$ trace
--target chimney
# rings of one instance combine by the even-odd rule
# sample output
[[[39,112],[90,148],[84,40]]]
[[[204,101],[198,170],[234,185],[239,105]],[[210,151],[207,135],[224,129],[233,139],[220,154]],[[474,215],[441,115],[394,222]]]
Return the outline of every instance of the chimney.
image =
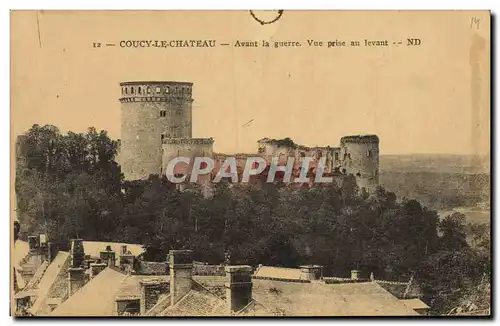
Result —
[[[69,284],[68,293],[70,297],[72,295],[81,288],[85,283],[85,276],[84,269],[80,267],[74,268],[73,267],[68,269],[68,286]]]
[[[252,267],[247,265],[242,265],[238,266],[225,266],[226,277],[226,281],[225,285],[226,289],[226,313],[230,315],[240,310],[250,303],[252,299]]]
[[[360,271],[358,270],[351,270],[351,280],[358,280],[359,278]]]
[[[49,263],[53,261],[57,255],[58,251],[58,245],[52,242],[47,242],[47,258],[49,262]]]
[[[302,265],[304,266],[300,266],[300,279],[303,280],[318,280],[322,279],[323,273],[323,266],[319,265]]]
[[[134,269],[135,257],[133,254],[122,254],[120,257],[120,268],[123,270],[131,273]]]
[[[71,267],[77,268],[81,266],[85,258],[83,243],[83,239],[72,239],[71,242],[70,254],[71,256]]]
[[[160,295],[167,292],[169,286],[168,282],[154,279],[152,280],[144,280],[139,282],[141,291],[140,294],[141,298],[140,299],[140,314],[145,315],[158,301]]]
[[[91,276],[92,278],[96,276],[107,267],[107,264],[103,263],[92,263],[90,264],[90,268]]]
[[[37,236],[31,235],[33,236],[28,236],[29,252],[33,254],[38,250],[39,246],[39,237]]]
[[[114,251],[112,250],[110,245],[108,245],[105,250],[100,252],[100,259],[109,266],[113,268],[116,264],[116,256]]]
[[[193,267],[192,256],[192,250],[170,250],[169,253],[170,279],[170,285],[171,305],[173,305],[177,302],[186,294],[191,290],[192,280],[192,271]]]

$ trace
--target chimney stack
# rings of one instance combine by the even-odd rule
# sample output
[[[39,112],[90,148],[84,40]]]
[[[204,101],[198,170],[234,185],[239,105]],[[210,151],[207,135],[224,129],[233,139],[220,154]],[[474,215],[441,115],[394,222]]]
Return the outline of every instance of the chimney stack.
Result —
[[[226,277],[226,281],[225,285],[226,289],[226,312],[230,315],[240,310],[250,303],[252,299],[252,267],[247,265],[241,265],[237,266],[225,266]]]
[[[57,255],[58,251],[58,245],[52,242],[47,242],[47,258],[49,262],[49,263],[53,261]]]
[[[303,265],[305,266],[300,266],[300,279],[303,280],[318,280],[322,279],[323,273],[323,266],[319,265]]]
[[[91,276],[92,278],[96,276],[108,266],[104,263],[92,263],[90,264],[90,268]]]
[[[30,253],[34,254],[38,251],[39,247],[39,237],[34,235],[30,235],[32,236],[28,236],[28,240],[29,250]]]
[[[116,264],[116,258],[115,251],[112,250],[110,245],[108,245],[105,250],[100,252],[100,259],[109,266],[113,268]]]
[[[68,274],[69,296],[73,295],[74,293],[84,286],[85,282],[85,276],[84,269],[80,267],[73,268],[73,267],[68,269]]]
[[[71,242],[71,247],[70,251],[71,259],[71,267],[76,268],[77,268],[81,267],[83,262],[85,258],[83,243],[83,239],[72,239]]]
[[[170,279],[170,284],[171,306],[178,302],[181,298],[191,290],[192,282],[192,268],[193,270],[192,251],[190,250],[170,250],[169,253]]]
[[[351,270],[351,280],[358,280],[359,278],[360,271],[358,270]]]

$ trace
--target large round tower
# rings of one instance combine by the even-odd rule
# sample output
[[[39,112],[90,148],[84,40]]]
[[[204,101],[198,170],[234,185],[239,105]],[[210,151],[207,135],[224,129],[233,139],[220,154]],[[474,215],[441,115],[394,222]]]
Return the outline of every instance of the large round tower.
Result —
[[[356,178],[357,183],[360,189],[364,188],[369,191],[378,186],[379,182],[379,138],[375,135],[357,135],[355,136],[347,136],[341,138],[340,158],[341,162],[341,168],[348,174],[353,174]]]
[[[126,82],[120,83],[121,91],[121,129],[120,162],[122,170],[126,179],[131,180],[147,178],[151,174],[160,174],[162,162],[162,142],[164,138],[192,138],[192,83],[184,82],[160,81],[143,81],[141,82]]]

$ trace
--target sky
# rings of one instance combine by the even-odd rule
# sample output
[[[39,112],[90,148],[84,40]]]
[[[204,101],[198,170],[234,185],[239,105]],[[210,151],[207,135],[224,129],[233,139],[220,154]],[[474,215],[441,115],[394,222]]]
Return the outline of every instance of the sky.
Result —
[[[120,139],[120,82],[142,80],[168,80],[193,82],[193,137],[214,137],[214,151],[227,153],[256,151],[256,141],[261,138],[291,138],[297,143],[312,146],[338,146],[341,136],[357,134],[378,134],[381,154],[437,153],[442,154],[487,154],[490,148],[489,17],[486,12],[318,12],[286,11],[276,23],[262,26],[245,11],[217,12],[42,12],[26,11],[11,13],[11,132],[13,136],[23,133],[34,124],[52,124],[64,131],[81,132],[91,126],[108,131],[111,138]],[[214,48],[121,48],[118,43],[123,40],[187,40],[191,39],[233,44],[237,41],[270,41],[271,48],[241,48],[219,45]],[[389,47],[307,47],[307,39],[320,41],[357,40],[389,40]],[[302,47],[273,48],[273,41],[299,41]],[[406,46],[406,38],[421,38],[421,45],[417,47]],[[93,48],[93,42],[114,43],[115,47]],[[481,26],[470,24],[474,17],[480,17]]]

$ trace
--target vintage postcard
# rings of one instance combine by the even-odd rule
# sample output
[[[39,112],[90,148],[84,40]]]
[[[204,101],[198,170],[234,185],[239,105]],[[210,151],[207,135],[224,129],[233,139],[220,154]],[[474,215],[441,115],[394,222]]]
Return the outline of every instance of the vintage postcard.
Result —
[[[16,316],[150,316],[165,317],[238,316],[491,316],[490,157],[490,11],[260,11],[11,11],[11,315]]]

